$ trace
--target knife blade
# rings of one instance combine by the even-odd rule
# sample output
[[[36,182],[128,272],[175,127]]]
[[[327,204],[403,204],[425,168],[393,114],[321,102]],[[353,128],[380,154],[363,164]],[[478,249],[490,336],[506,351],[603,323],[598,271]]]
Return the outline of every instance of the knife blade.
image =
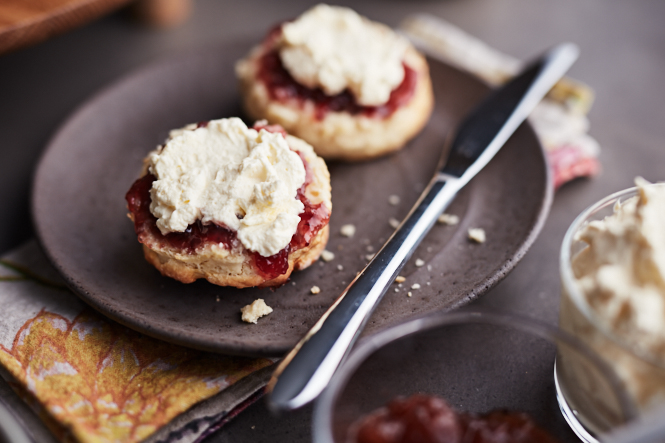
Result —
[[[458,191],[472,179],[493,157],[555,83],[560,79],[578,57],[578,47],[568,42],[556,47],[531,64],[507,84],[489,94],[462,122],[450,144],[444,151],[435,174],[408,215],[380,250],[297,345],[282,361],[274,373],[268,385],[268,407],[274,411],[291,410],[303,406],[316,398],[327,385],[333,374],[346,355],[373,310],[410,256],[440,215],[450,203]]]

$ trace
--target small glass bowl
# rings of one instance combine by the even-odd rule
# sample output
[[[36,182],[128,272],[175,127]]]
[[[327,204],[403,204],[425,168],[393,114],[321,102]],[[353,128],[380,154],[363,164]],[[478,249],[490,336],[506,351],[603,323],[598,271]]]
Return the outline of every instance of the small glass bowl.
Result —
[[[580,340],[611,365],[624,385],[639,415],[652,406],[665,401],[665,364],[654,356],[642,351],[615,334],[597,315],[576,283],[571,262],[588,244],[576,239],[576,234],[591,221],[600,220],[612,214],[615,205],[637,195],[637,188],[631,188],[606,197],[583,211],[570,226],[563,240],[560,257],[560,269],[562,285],[559,320],[560,328]],[[568,422],[582,440],[590,443],[598,440],[594,437],[623,420],[620,408],[606,396],[602,386],[598,386],[592,372],[580,366],[574,358],[559,350],[556,371],[557,387],[562,410]]]
[[[421,393],[440,396],[459,412],[484,413],[499,409],[526,413],[542,428],[560,441],[571,441],[575,438],[559,410],[552,371],[557,349],[563,349],[596,370],[613,399],[623,410],[626,422],[633,417],[631,403],[616,376],[606,364],[583,344],[554,327],[518,316],[481,312],[462,312],[433,316],[408,322],[385,330],[363,341],[342,365],[315,404],[313,426],[314,442],[337,443],[347,442],[348,430],[353,422],[397,397]]]

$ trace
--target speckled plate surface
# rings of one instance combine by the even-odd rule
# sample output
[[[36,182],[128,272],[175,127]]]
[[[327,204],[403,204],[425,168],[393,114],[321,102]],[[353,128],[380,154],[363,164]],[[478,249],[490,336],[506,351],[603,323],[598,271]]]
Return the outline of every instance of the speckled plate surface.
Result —
[[[164,140],[169,130],[191,122],[241,115],[233,65],[250,46],[226,44],[167,59],[130,75],[103,90],[75,112],[52,139],[40,162],[33,185],[32,208],[36,230],[46,253],[76,294],[100,312],[131,328],[163,340],[204,350],[245,355],[279,355],[293,347],[366,263],[366,256],[379,248],[392,232],[388,219],[404,217],[432,175],[447,133],[489,89],[473,77],[430,60],[437,108],[425,130],[401,152],[375,161],[354,164],[329,163],[334,194],[329,247],[336,259],[293,274],[291,282],[276,290],[223,288],[202,281],[186,285],[162,276],[144,260],[126,212],[124,195],[138,175],[144,155]],[[402,288],[391,288],[367,324],[366,335],[402,321],[459,306],[485,293],[514,267],[534,241],[547,215],[552,195],[544,154],[530,126],[524,123],[495,158],[459,195],[447,212],[461,216],[458,226],[436,225],[401,273],[407,279]],[[240,308],[262,297],[275,311],[254,325],[240,321]],[[487,233],[486,244],[474,244],[467,239],[467,228],[482,227]],[[358,228],[353,239],[339,235],[340,226],[351,222]],[[392,206],[387,199],[398,194],[401,203]],[[416,283],[422,286],[407,297],[407,288]],[[310,287],[318,285],[322,292],[311,296]],[[425,266],[415,267],[415,258],[425,261]]]

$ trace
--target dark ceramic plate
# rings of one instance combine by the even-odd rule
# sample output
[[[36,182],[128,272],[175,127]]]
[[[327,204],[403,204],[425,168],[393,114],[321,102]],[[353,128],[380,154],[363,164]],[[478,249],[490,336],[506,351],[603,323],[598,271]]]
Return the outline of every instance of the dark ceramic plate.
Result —
[[[201,281],[188,285],[163,277],[145,261],[126,213],[124,195],[138,175],[143,157],[166,137],[169,130],[193,122],[241,114],[233,65],[248,50],[248,46],[227,44],[165,60],[122,79],[83,105],[64,125],[50,143],[38,167],[33,188],[32,210],[36,229],[46,253],[75,293],[97,310],[120,323],[151,336],[182,345],[218,352],[248,355],[279,355],[293,347],[366,263],[366,255],[378,249],[392,231],[388,219],[404,217],[432,175],[447,133],[489,89],[476,79],[433,60],[430,65],[436,96],[436,109],[426,129],[401,152],[378,160],[355,164],[331,163],[333,207],[329,248],[336,258],[328,263],[319,262],[293,275],[292,282],[276,290],[223,288]],[[402,272],[407,281],[398,292],[391,288],[367,324],[366,335],[408,319],[460,306],[484,293],[508,273],[525,254],[544,222],[552,198],[546,162],[537,138],[528,124],[523,124],[497,156],[459,195],[448,211],[462,218],[458,226],[436,225]],[[275,311],[254,325],[240,322],[240,308],[262,297]],[[488,242],[476,245],[467,240],[468,227],[485,228]],[[353,239],[340,236],[340,226],[353,222],[358,229]],[[400,195],[400,205],[389,205],[388,196]],[[406,288],[415,283],[422,285],[408,298]],[[314,284],[322,290],[315,296],[309,292]],[[425,260],[426,266],[415,267],[415,258]]]

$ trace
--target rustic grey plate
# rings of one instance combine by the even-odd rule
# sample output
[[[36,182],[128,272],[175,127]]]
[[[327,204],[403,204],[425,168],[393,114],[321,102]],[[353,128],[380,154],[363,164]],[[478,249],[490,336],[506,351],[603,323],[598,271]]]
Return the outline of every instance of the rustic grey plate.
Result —
[[[331,163],[333,209],[328,249],[336,254],[333,262],[321,262],[293,275],[292,282],[276,290],[220,288],[203,281],[188,285],[163,277],[145,261],[126,213],[124,195],[140,172],[142,157],[165,139],[169,130],[193,122],[241,114],[233,66],[250,46],[226,44],[164,60],[119,80],[88,101],[68,119],[49,144],[38,167],[33,185],[32,208],[36,231],[47,254],[75,293],[97,310],[120,323],[151,336],[182,345],[217,352],[247,355],[279,355],[292,348],[365,264],[367,254],[377,250],[392,231],[388,219],[404,217],[434,171],[446,134],[488,90],[479,80],[432,60],[431,69],[436,98],[436,109],[426,129],[401,152],[372,162],[354,164]],[[522,125],[495,159],[459,195],[448,211],[462,218],[458,226],[436,225],[403,271],[407,283],[390,290],[371,318],[365,332],[369,334],[402,321],[459,306],[486,292],[513,268],[534,241],[547,215],[552,195],[544,153],[529,124]],[[260,297],[275,311],[254,325],[240,322],[240,308]],[[488,242],[476,245],[467,240],[467,228],[485,228]],[[349,239],[338,234],[341,226],[348,223],[357,225],[355,237]],[[396,206],[388,204],[389,195],[398,195],[402,201]],[[416,282],[421,288],[408,297],[407,289]],[[321,293],[311,296],[310,289],[314,285],[321,287]],[[425,260],[426,266],[415,267],[415,258]]]

